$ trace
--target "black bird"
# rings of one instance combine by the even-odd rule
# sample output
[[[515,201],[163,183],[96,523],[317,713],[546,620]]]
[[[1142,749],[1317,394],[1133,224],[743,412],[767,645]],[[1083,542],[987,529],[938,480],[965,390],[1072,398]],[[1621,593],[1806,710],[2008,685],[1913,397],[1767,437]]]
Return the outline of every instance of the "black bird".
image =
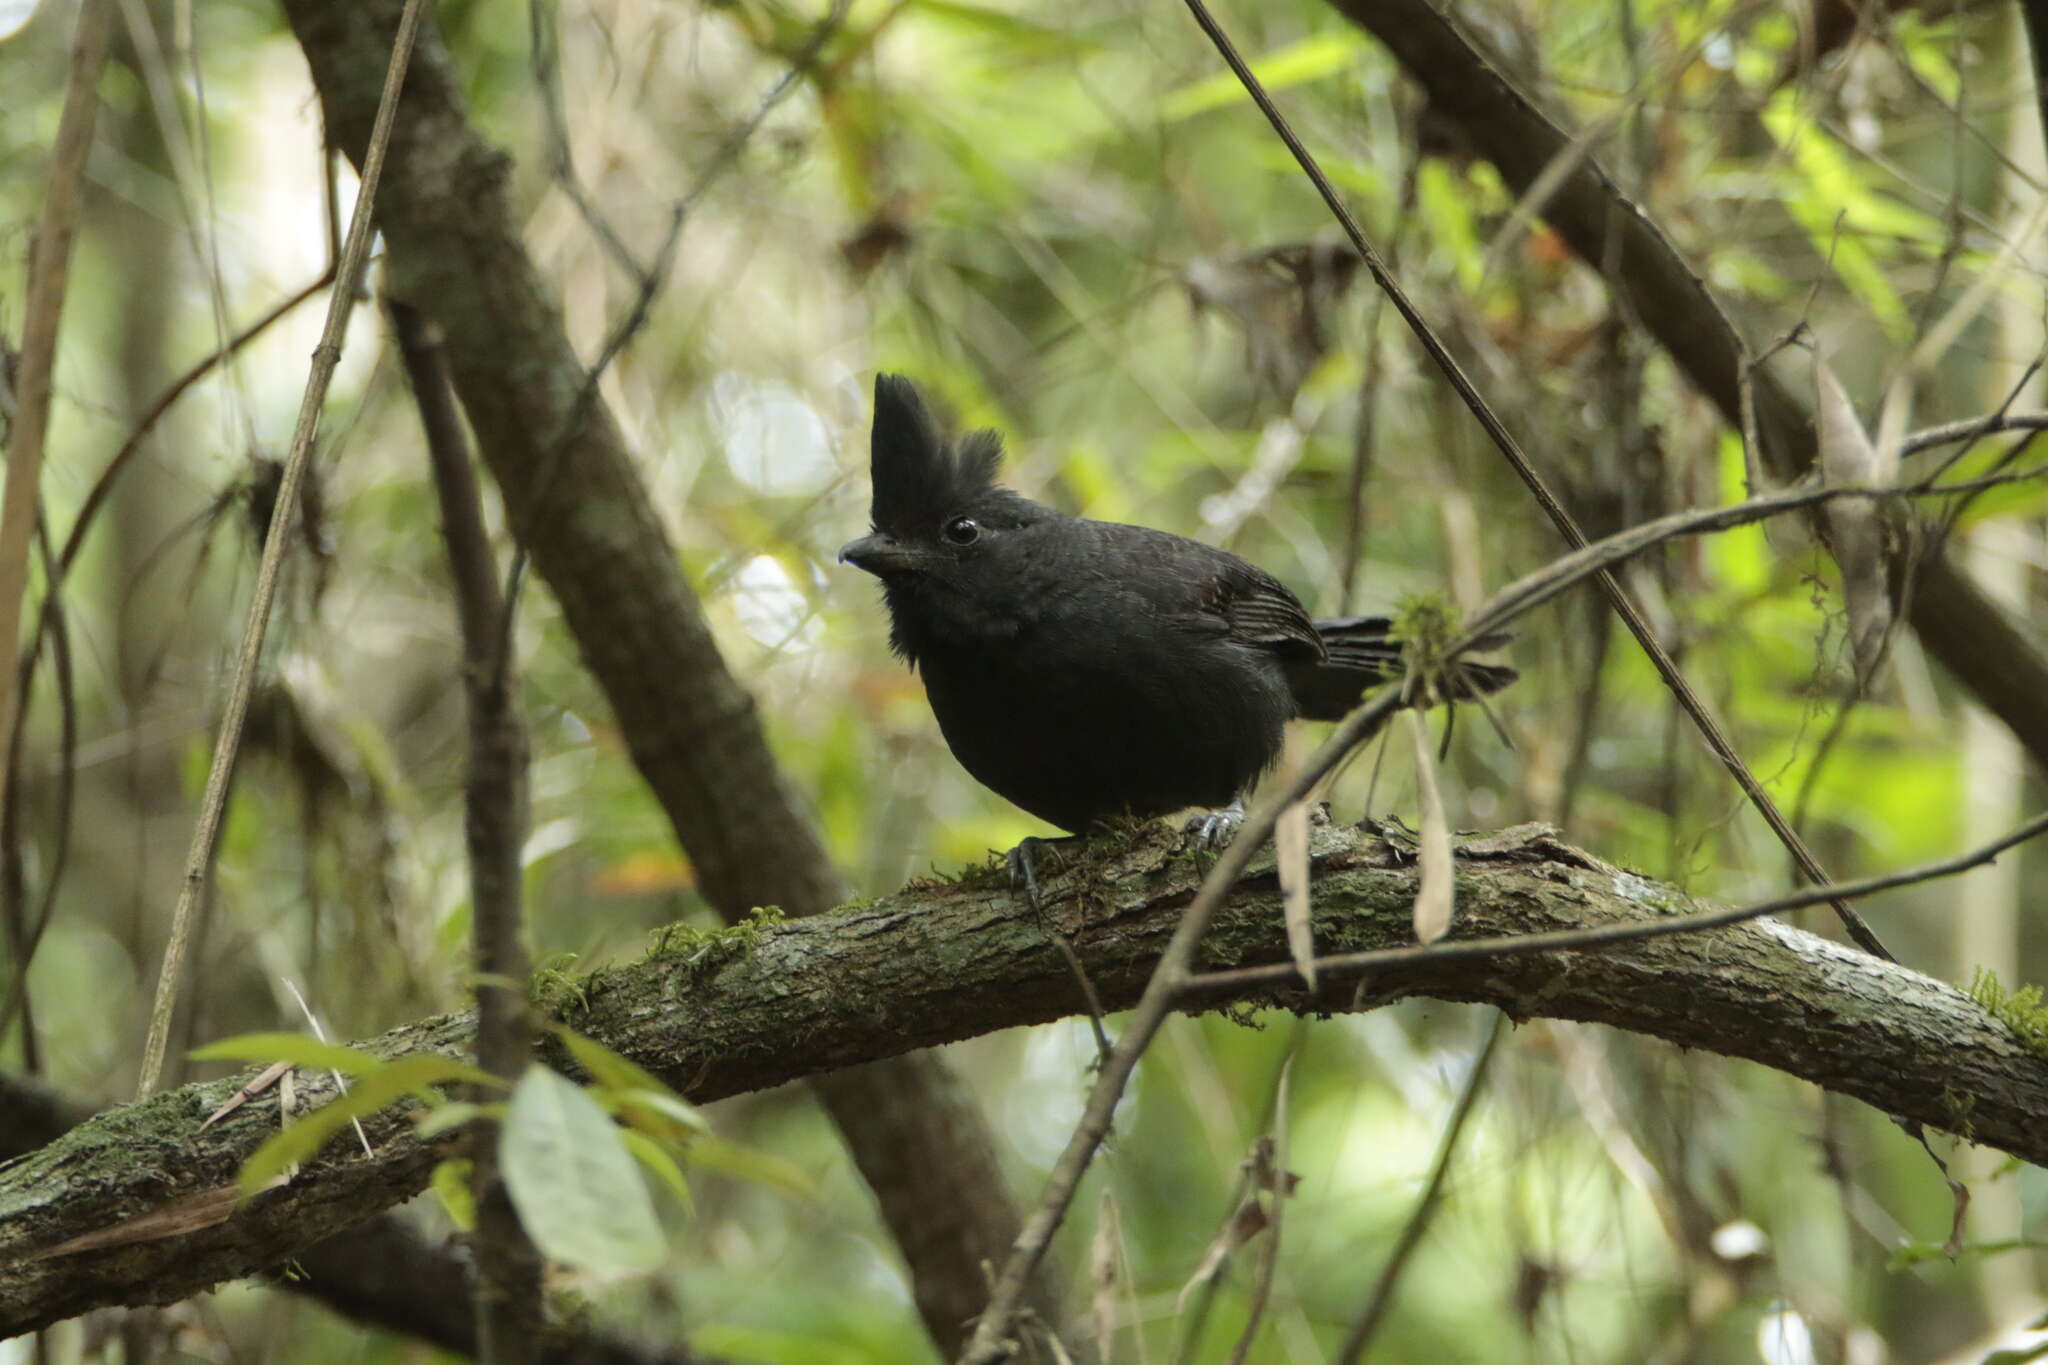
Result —
[[[1340,720],[1368,687],[1399,671],[1400,651],[1386,616],[1314,621],[1280,581],[1232,553],[1158,530],[1071,517],[996,484],[1002,441],[995,431],[974,431],[949,450],[911,381],[885,373],[877,377],[872,444],[872,533],[844,546],[840,558],[882,579],[894,651],[922,673],[931,708],[954,755],[975,778],[1025,811],[1076,834],[1118,815],[1157,816],[1190,807],[1228,808],[1200,825],[1212,840],[1235,831],[1245,789],[1277,759],[1288,719]],[[1454,695],[1492,693],[1517,676],[1508,668],[1465,663]],[[1028,845],[1011,862],[1031,882]]]

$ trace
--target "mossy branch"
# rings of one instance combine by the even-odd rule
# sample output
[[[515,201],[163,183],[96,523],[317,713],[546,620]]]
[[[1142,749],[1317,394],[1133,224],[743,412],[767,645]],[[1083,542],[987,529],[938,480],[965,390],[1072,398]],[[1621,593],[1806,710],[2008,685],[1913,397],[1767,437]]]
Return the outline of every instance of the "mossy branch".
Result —
[[[1611,1024],[1688,1047],[1761,1062],[1929,1126],[1952,1129],[1963,1110],[1975,1141],[2048,1164],[2048,1066],[1999,1014],[1959,989],[1772,920],[1621,944],[1599,951],[1405,964],[1316,995],[1266,988],[1213,998],[1217,1006],[1269,1005],[1315,1013],[1362,1010],[1410,996],[1492,1003],[1518,1019],[1546,1017]],[[1082,1008],[1072,975],[1035,916],[1004,888],[973,878],[961,884],[925,883],[857,909],[757,926],[710,956],[699,938],[584,978],[573,1025],[702,1102],[989,1032],[1059,1018]],[[233,1078],[191,1086],[99,1115],[47,1149],[0,1168],[0,1336],[16,1333],[104,1305],[164,1302],[277,1265],[319,1239],[419,1192],[438,1154],[399,1113],[368,1125],[376,1156],[337,1145],[288,1184],[184,1234],[40,1260],[41,1250],[233,1182],[238,1165],[276,1126],[275,1098],[266,1096],[203,1132],[199,1122],[241,1082]],[[1570,847],[1540,826],[1460,842],[1458,939],[1592,927],[1711,908]],[[1102,842],[1052,883],[1051,913],[1111,1010],[1136,1000],[1200,878],[1163,828]],[[1327,953],[1405,944],[1414,883],[1410,855],[1371,833],[1333,825],[1312,830],[1318,949]],[[1203,940],[1203,970],[1288,960],[1270,856],[1260,855]],[[412,1024],[364,1044],[381,1055],[468,1051],[472,1020],[455,1014]],[[308,1075],[298,1089],[317,1103],[325,1081]]]

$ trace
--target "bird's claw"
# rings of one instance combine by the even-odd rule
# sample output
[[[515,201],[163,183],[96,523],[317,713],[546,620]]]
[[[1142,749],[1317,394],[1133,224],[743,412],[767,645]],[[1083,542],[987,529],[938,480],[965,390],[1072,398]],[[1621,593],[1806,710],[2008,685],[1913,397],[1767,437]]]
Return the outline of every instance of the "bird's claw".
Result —
[[[1055,865],[1063,863],[1065,858],[1056,841],[1031,836],[1026,838],[1008,852],[1006,859],[1010,889],[1013,893],[1022,888],[1035,911],[1042,911],[1043,907],[1036,871],[1036,859],[1042,853],[1048,856]]]
[[[1212,850],[1219,849],[1228,844],[1237,834],[1245,819],[1245,811],[1241,797],[1218,810],[1204,812],[1189,819],[1184,828],[1201,848]]]

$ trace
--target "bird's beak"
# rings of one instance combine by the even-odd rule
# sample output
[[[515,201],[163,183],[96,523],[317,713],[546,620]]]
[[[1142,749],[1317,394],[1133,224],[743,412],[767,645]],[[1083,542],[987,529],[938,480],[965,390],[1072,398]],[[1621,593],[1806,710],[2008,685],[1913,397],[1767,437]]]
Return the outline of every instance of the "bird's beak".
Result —
[[[924,557],[913,547],[885,534],[877,532],[848,543],[839,552],[839,562],[851,564],[869,573],[884,577],[893,574],[913,571],[920,567]]]

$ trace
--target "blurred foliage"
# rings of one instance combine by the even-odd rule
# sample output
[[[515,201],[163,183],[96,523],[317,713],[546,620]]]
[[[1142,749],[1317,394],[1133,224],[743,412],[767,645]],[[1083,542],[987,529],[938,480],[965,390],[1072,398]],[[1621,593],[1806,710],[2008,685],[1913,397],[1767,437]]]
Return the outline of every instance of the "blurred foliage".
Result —
[[[865,522],[865,390],[876,368],[910,372],[962,423],[1003,429],[1015,485],[1065,508],[1227,542],[1332,614],[1436,592],[1465,608],[1560,547],[1335,236],[1322,206],[1177,5],[862,0],[727,161],[822,13],[769,1],[447,3],[437,13],[481,125],[513,153],[527,236],[587,357],[639,292],[565,194],[546,111],[553,100],[575,178],[644,270],[682,199],[694,202],[648,322],[601,380],[733,666],[758,694],[778,752],[862,895],[1047,831],[966,779],[939,740],[916,679],[891,658],[874,584],[833,559]],[[1880,1116],[1770,1073],[1593,1029],[1532,1023],[1508,1039],[1372,1358],[1455,1361],[1961,1361],[2033,1346],[2048,1198],[2041,1171],[1963,1161],[1984,1256],[1900,1258],[1947,1236],[1950,1195],[1927,1155]],[[2002,7],[1877,7],[1820,61],[1800,57],[1807,13],[1740,0],[1477,0],[1454,8],[1542,104],[1597,132],[1596,155],[1693,260],[1757,349],[1804,321],[1866,412],[1932,323],[1977,289],[1982,309],[1913,380],[1919,422],[1988,412],[2041,350],[2040,137],[2020,27]],[[435,512],[410,401],[371,307],[359,308],[325,418],[318,475],[330,557],[301,556],[277,626],[181,1028],[182,1042],[305,1025],[296,994],[341,1038],[459,1004],[467,988],[458,657]],[[318,319],[305,307],[195,388],[150,437],[65,585],[79,746],[63,753],[51,670],[39,672],[23,780],[28,901],[55,889],[26,1016],[0,1030],[0,1063],[104,1103],[125,1095],[257,548],[243,505],[288,436]],[[1379,47],[1322,4],[1238,2],[1220,13],[1434,325],[1594,532],[1743,492],[1741,445],[1548,230],[1444,130]],[[1116,1209],[1118,1359],[1166,1360],[1183,1333],[1176,1298],[1232,1209],[1240,1160],[1279,1121],[1298,1176],[1256,1361],[1319,1362],[1341,1340],[1411,1209],[1486,1022],[1464,1008],[1413,1002],[1301,1028],[1267,1015],[1175,1021],[1153,1049],[1078,1209]],[[66,533],[91,482],[168,379],[325,266],[325,165],[303,61],[268,5],[183,9],[146,43],[127,33],[111,69],[63,337],[45,509]],[[1803,526],[1788,522],[1671,546],[1623,574],[1758,771],[1844,877],[1949,854],[2010,824],[2023,762],[1902,634],[1874,695],[1851,708],[1837,573]],[[1647,663],[1584,591],[1523,623],[1500,712],[1517,748],[1466,725],[1444,774],[1454,822],[1473,828],[1550,818],[1599,855],[1729,900],[1784,887],[1788,861],[1676,714]],[[714,1129],[811,1177],[815,1196],[698,1170],[660,1272],[564,1280],[600,1320],[739,1360],[808,1365],[929,1359],[895,1257],[827,1122],[793,1090],[713,1105]],[[535,753],[527,886],[535,950],[588,966],[641,953],[661,925],[710,921],[543,584],[523,595],[516,644]],[[1904,960],[1959,981],[1983,965],[2019,983],[2048,976],[2037,852],[2020,851],[2011,876],[1896,892],[1868,912]],[[1089,1030],[1076,1021],[949,1048],[1005,1136],[1015,1189],[1033,1198],[1090,1083]],[[70,8],[51,2],[0,46],[0,318],[18,332],[21,265],[60,101]],[[179,1310],[180,1350],[212,1359],[415,1361],[422,1351],[243,1285]],[[2025,484],[1969,504],[1957,532],[2024,603],[2043,567],[2043,489]],[[1248,1313],[1257,1242],[1228,1263],[1189,1360],[1224,1360]],[[1414,810],[1406,765],[1367,757],[1330,793],[1338,818]],[[69,762],[79,785],[59,882],[57,773]],[[1092,1211],[1061,1242],[1084,1306]],[[1957,475],[2032,456],[2002,436],[1971,450]],[[66,1328],[45,1358],[114,1357]],[[552,92],[529,47],[534,24],[553,36]],[[448,1220],[426,1199],[409,1214],[439,1236]],[[1289,1112],[1270,1112],[1290,1058]],[[1774,361],[1804,391],[1797,350]]]

